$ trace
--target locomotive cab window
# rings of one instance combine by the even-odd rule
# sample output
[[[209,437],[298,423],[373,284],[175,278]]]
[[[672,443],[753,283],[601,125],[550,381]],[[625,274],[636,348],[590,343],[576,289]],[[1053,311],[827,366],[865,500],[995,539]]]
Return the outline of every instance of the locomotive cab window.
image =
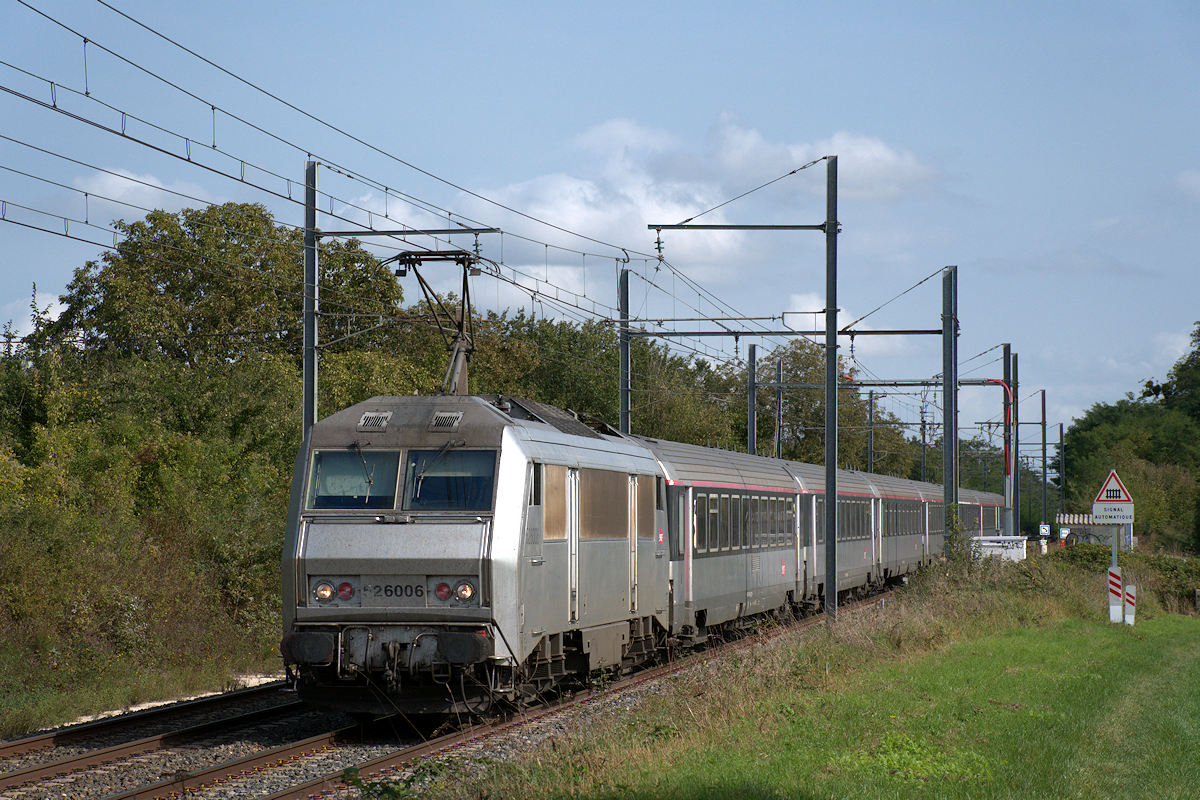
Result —
[[[310,510],[331,509],[351,510],[360,509],[389,509],[394,508],[400,455],[399,451],[370,451],[355,447],[347,450],[319,450],[314,453],[306,508]]]
[[[496,460],[495,450],[455,450],[444,447],[439,450],[409,450],[405,472],[403,511],[487,511],[491,509]]]

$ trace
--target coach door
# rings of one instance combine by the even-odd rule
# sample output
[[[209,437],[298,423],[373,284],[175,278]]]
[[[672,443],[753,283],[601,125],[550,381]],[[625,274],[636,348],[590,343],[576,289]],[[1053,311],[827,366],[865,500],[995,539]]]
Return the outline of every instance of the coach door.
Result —
[[[579,469],[569,469],[567,477],[567,515],[569,618],[570,622],[577,622],[579,618],[579,561],[580,539],[579,496]]]
[[[629,586],[629,611],[634,612],[638,611],[638,539],[639,517],[638,496],[639,480],[648,480],[643,476],[630,475],[628,479],[627,501],[628,505],[627,518],[627,543]]]
[[[871,499],[871,525],[873,545],[875,556],[872,567],[872,572],[879,581],[883,579],[883,565],[889,563],[894,557],[894,553],[885,551],[885,540],[883,535],[885,522],[883,498],[876,496]],[[894,539],[888,539],[887,544],[894,548]]]

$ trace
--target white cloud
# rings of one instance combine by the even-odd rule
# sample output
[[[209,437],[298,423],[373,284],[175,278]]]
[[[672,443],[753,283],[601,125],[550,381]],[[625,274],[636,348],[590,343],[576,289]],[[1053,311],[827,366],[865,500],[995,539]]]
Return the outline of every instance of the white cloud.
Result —
[[[565,229],[646,253],[654,253],[655,233],[646,229],[648,224],[682,222],[808,160],[830,153],[839,154],[839,192],[845,195],[890,201],[933,182],[940,174],[911,153],[874,137],[840,132],[823,141],[807,143],[775,142],[723,115],[700,151],[692,150],[674,134],[627,119],[611,119],[584,132],[574,139],[577,150],[600,161],[589,177],[559,172],[481,192],[487,197]],[[741,265],[764,262],[764,253],[780,248],[779,239],[737,231],[663,231],[664,257],[687,271],[690,277],[715,289],[747,280]],[[497,208],[465,195],[455,203],[464,213],[529,237],[574,249],[603,252],[605,248],[520,218],[497,219]],[[780,215],[779,193],[751,197],[707,214],[701,222],[720,223],[738,220],[771,221]],[[505,242],[506,263],[539,265],[548,257],[543,248],[511,238]],[[825,180],[821,176],[780,185],[787,191],[824,196]],[[810,244],[793,240],[791,255]],[[551,250],[550,262],[565,258]]]
[[[737,176],[744,183],[769,180],[801,165],[828,155],[838,155],[838,195],[872,200],[893,200],[922,189],[937,181],[941,176],[940,170],[923,162],[912,152],[889,144],[874,136],[842,131],[824,140],[803,143],[769,142],[756,130],[742,127],[726,114],[714,129],[712,146],[725,174],[731,177]],[[825,193],[825,180],[805,182],[808,191],[821,194]]]
[[[1191,349],[1191,329],[1181,332],[1167,332],[1156,334],[1153,338],[1153,351],[1161,356],[1158,361],[1164,361],[1172,365]]]
[[[1193,198],[1200,200],[1200,170],[1184,170],[1179,174],[1176,179],[1177,186],[1185,193]]]
[[[32,332],[33,328],[30,304],[30,298],[8,303],[0,307],[0,327],[10,321],[17,336],[24,336]],[[48,315],[52,319],[56,319],[66,307],[58,301],[58,296],[43,292],[38,292],[33,299],[37,306],[40,313]]]
[[[160,209],[174,212],[186,207],[195,207],[204,203],[219,202],[205,189],[198,185],[185,182],[167,183],[150,174],[139,174],[126,170],[115,170],[111,172],[99,172],[73,181],[74,187],[90,195],[89,212],[93,222],[105,222],[116,218],[133,219],[142,217],[146,213],[140,209]],[[104,197],[116,202],[107,202]]]
[[[849,360],[865,359],[870,362],[864,365],[879,373],[877,359],[891,358],[912,353],[912,348],[907,337],[878,335],[868,335],[854,338],[852,352],[849,338],[839,337],[840,355]],[[825,317],[823,313],[825,306],[824,297],[813,293],[790,294],[788,301],[785,322],[788,327],[800,330],[811,330],[824,331]],[[838,328],[843,328],[860,317],[862,313],[839,303]],[[876,330],[866,322],[855,325],[855,330],[864,331]],[[880,373],[881,378],[895,378],[900,376]],[[818,337],[822,344],[824,337]]]
[[[628,119],[613,119],[596,126],[576,137],[575,144],[581,149],[610,158],[615,153],[628,153],[632,152],[649,153],[666,151],[680,148],[682,144],[678,137],[662,129],[650,128]]]

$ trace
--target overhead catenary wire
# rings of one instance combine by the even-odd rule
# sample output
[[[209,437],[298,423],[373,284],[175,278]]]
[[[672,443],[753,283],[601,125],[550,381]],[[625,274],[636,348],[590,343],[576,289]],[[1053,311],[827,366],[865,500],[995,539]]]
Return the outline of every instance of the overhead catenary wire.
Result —
[[[677,225],[685,225],[700,217],[717,210],[786,178],[826,160],[829,156],[822,157],[812,160],[792,170],[710,208],[682,221]]]
[[[939,268],[932,273],[893,297],[876,307],[876,308],[844,326],[841,330],[846,331],[866,319],[925,283],[937,275],[943,273],[943,268]]]
[[[359,144],[380,155],[458,191],[531,221],[572,236],[617,250],[629,249],[560,226],[497,201],[403,159],[311,113],[246,79],[106,2],[98,0],[101,4],[155,36],[180,49],[233,79],[283,105],[310,120]],[[58,26],[86,41],[90,41],[102,50],[211,108],[219,110],[228,116],[280,142],[301,151],[305,150],[285,138],[258,126],[183,88],[115,52],[35,7],[26,0],[16,1]],[[334,163],[332,159],[325,159],[318,156],[318,160]]]
[[[204,144],[194,137],[164,128],[148,121],[138,118],[128,112],[107,104],[100,103],[122,115],[122,119],[129,118],[138,119],[138,121],[151,126],[158,130],[173,136],[177,137],[186,145],[187,155],[183,156],[158,147],[149,142],[142,141],[136,137],[131,137],[124,130],[118,134],[124,136],[146,146],[154,148],[168,155],[185,160],[189,163],[191,163],[247,185],[275,196],[281,199],[285,199],[281,193],[273,190],[268,187],[262,186],[246,180],[244,173],[245,167],[247,163],[244,159],[239,159],[236,155],[229,153],[218,147],[212,147]],[[196,144],[202,147],[206,147],[211,150],[231,159],[236,160],[241,167],[242,174],[236,176],[213,167],[196,161],[192,158],[190,152],[192,144]],[[235,119],[253,129],[264,133],[299,150],[306,150],[298,145],[289,141],[284,138],[270,132],[260,126],[218,107],[217,105],[206,100],[199,95],[169,81],[163,80],[164,83],[192,98],[199,102],[204,102],[214,115],[219,110],[231,118]],[[73,34],[83,39],[88,39],[83,34],[40,11],[28,3],[21,3],[25,5],[47,19]],[[157,79],[162,80],[159,76],[125,57],[108,48],[101,46],[104,51]],[[286,182],[289,188],[289,195],[286,199],[296,202],[295,198],[290,196],[290,188],[294,183],[292,180],[259,165],[251,165],[253,168]],[[343,206],[350,206],[369,215],[376,213],[369,209],[365,209],[361,207],[344,200],[342,200]],[[29,72],[22,70],[23,72],[46,82],[51,86],[52,90],[57,86],[62,86],[53,81]],[[618,247],[609,243],[594,239],[590,237],[582,236],[582,238],[608,246]],[[96,125],[97,123],[93,120],[82,118],[69,112],[65,112],[69,116],[73,116],[85,122]],[[358,176],[347,170],[342,170],[343,174],[359,180]],[[558,226],[551,226],[573,235],[580,235],[575,232],[569,230]],[[84,93],[90,99],[98,101],[89,90]],[[382,184],[378,184],[385,190],[385,201],[387,195],[391,193],[389,189]],[[44,104],[34,98],[30,98],[26,95],[26,99],[36,103]],[[101,124],[97,127],[105,128],[114,133],[118,132]],[[48,107],[61,111],[52,102]],[[328,194],[331,204],[337,199]],[[680,272],[672,265],[667,265],[675,272]],[[564,287],[556,287],[557,291],[562,291]],[[685,275],[683,277],[694,285],[694,281],[690,281]],[[551,245],[558,249],[564,249],[557,245]],[[69,91],[76,91],[65,87],[61,87]],[[528,238],[516,234],[517,238]],[[706,346],[704,351],[711,352]],[[331,162],[330,168],[336,168]],[[583,253],[586,255],[585,251],[574,251]],[[19,66],[12,68],[20,70]],[[541,221],[531,217],[530,218],[536,221]],[[627,251],[627,248],[622,248],[623,251]],[[20,93],[16,93],[20,97]],[[346,219],[343,215],[342,219]]]
[[[459,190],[530,220],[582,239],[626,252],[640,252],[633,249],[597,239],[546,221],[490,199],[420,168],[363,140],[277,96],[185,46],[109,4],[104,4],[111,10],[216,69],[312,120],[377,152]],[[225,115],[301,152],[312,153],[310,150],[222,108],[215,103],[162,77],[111,49],[97,44],[102,50],[201,103],[215,114],[219,110]],[[88,41],[87,36],[22,0],[18,0],[21,4],[75,36]],[[332,159],[317,157],[333,169],[337,169],[349,177],[361,179],[354,171],[339,166]],[[390,192],[386,184],[371,182],[385,190],[385,199]],[[198,141],[191,137],[182,137],[189,142]],[[517,234],[511,234],[519,238],[527,238]],[[358,208],[369,214],[370,210]],[[647,257],[651,254],[638,253]],[[571,251],[585,254],[585,251]],[[558,245],[550,245],[562,250]],[[459,215],[464,220],[469,218]]]
[[[113,134],[150,148],[169,156],[186,162],[284,200],[297,204],[303,204],[300,200],[291,196],[247,180],[244,175],[235,175],[221,170],[211,165],[204,164],[187,155],[172,152],[134,136],[125,131],[119,131],[90,119],[23,94],[0,84],[0,90],[3,90],[48,109],[59,112],[79,121],[87,123]],[[523,272],[511,265],[504,265],[509,269],[533,280],[552,286],[556,292],[567,292],[579,299],[585,297],[568,289]],[[251,164],[253,168],[286,182],[291,186],[294,182],[263,167]],[[369,209],[364,209],[327,193],[323,193],[332,203],[336,200],[346,206],[353,207],[365,213],[370,213]],[[156,126],[155,128],[185,141],[194,142],[183,134]],[[239,159],[236,155],[218,150],[221,155],[234,160],[243,165],[249,163],[244,159]],[[94,97],[87,98],[122,114],[127,113]],[[336,213],[329,212],[331,216],[351,224],[358,224],[357,221]],[[405,249],[397,246],[380,243],[374,243],[377,247],[396,250]],[[608,305],[607,309],[611,313],[615,313],[616,309]],[[50,82],[45,78],[33,74],[33,77]],[[420,249],[430,249],[423,245],[416,245]],[[203,147],[208,147],[202,143],[196,143]],[[411,241],[405,244],[412,247]]]
[[[230,114],[223,109],[219,109],[214,105],[208,106],[212,109],[214,116],[218,110],[230,117],[230,118],[235,119],[241,123],[246,124],[255,130],[259,130],[270,135],[270,133],[248,121],[234,115]],[[605,242],[598,239],[593,239],[590,237],[582,236],[581,238],[600,244],[607,247],[616,247],[616,245],[612,245],[611,243]],[[714,299],[714,303],[717,307],[721,307],[723,304],[725,307],[732,308],[722,300],[709,292],[708,295]],[[299,113],[303,113],[313,119],[324,124],[328,124],[318,118],[308,114],[297,107],[287,104]],[[687,280],[683,275],[682,271],[677,270],[677,268],[669,263],[664,261],[663,263],[676,274],[682,276]],[[547,295],[543,292],[540,294],[536,294],[537,290],[535,288],[534,293],[530,296],[536,298],[539,302],[543,299],[547,299]],[[579,235],[577,232],[564,228],[558,226],[550,225],[560,231],[568,233],[572,235]],[[208,102],[201,99],[199,95],[192,93],[188,92],[180,87],[176,87],[181,89],[179,91],[183,91],[190,96],[202,102]],[[207,59],[203,59],[212,66],[221,69],[229,74],[234,77],[239,77],[230,72],[229,72],[223,68],[213,62],[207,61]],[[512,270],[515,278],[517,270],[517,268],[512,266],[508,264],[504,264],[503,260],[501,260],[501,264],[506,268]],[[288,180],[290,185],[293,182],[289,179],[285,179],[281,176],[267,170],[262,170],[267,174],[272,175],[281,179]],[[501,207],[514,213],[520,214],[522,212],[510,208],[501,204],[497,204]],[[538,218],[528,215],[523,214],[521,215],[536,222],[544,222],[544,220],[539,220]],[[355,208],[368,214],[375,213],[368,209],[364,209],[359,206],[355,206]],[[347,176],[352,178],[356,180],[361,179],[357,175],[350,172],[346,172]],[[128,16],[116,9],[112,6],[106,3],[104,3],[105,6],[110,8],[118,13],[122,14],[122,16]],[[328,126],[332,129],[336,130],[344,135],[350,136],[350,134],[347,134],[343,131],[335,126]],[[452,183],[446,182],[446,185],[452,186],[457,189],[463,190],[463,187],[457,185]],[[385,203],[387,198],[391,193],[384,185]],[[484,198],[480,195],[475,194],[468,191],[466,192],[478,198],[486,200],[488,198]],[[587,312],[581,305],[577,303],[576,306],[581,312]],[[38,9],[34,9],[33,6],[28,3],[22,2],[22,4],[36,11]],[[578,298],[583,297],[575,292],[570,292],[574,297]],[[186,137],[186,141],[191,142],[196,141],[193,137]],[[86,41],[87,37],[83,36],[83,34],[75,33],[77,32],[71,31],[77,35],[78,35]],[[249,82],[243,81],[249,86],[253,86],[257,89],[260,87],[255,86]],[[665,293],[665,290],[660,287],[656,285],[655,288]],[[182,47],[182,46],[172,40],[167,39],[172,42],[171,43],[176,45]],[[188,51],[194,56],[202,58],[192,51]],[[402,162],[400,163],[405,163],[406,166],[413,166],[408,164],[401,159],[397,159]],[[594,306],[590,313],[595,315],[595,308]],[[149,30],[153,30],[145,26],[140,22],[136,24],[142,25]],[[432,177],[436,178],[438,177],[431,174],[433,173],[426,173]],[[779,180],[787,176],[785,175],[778,178],[774,180]],[[559,249],[567,249],[565,248],[561,248],[557,245],[552,245]],[[574,251],[577,252],[584,252],[585,258],[587,254],[586,251]],[[513,283],[516,285],[519,281],[514,279]],[[267,190],[262,187],[254,187],[259,189]],[[329,195],[331,201],[334,199],[332,195]],[[157,35],[161,35],[156,31],[152,31]],[[277,98],[272,95],[273,99],[280,100]],[[589,301],[595,303],[589,297],[588,299]],[[749,193],[744,193],[744,194],[739,196],[739,197],[743,196]],[[559,290],[563,289],[563,287],[557,287]],[[49,19],[48,15],[42,14],[42,15],[47,17]],[[357,140],[364,144],[368,144],[360,141],[362,140]],[[819,158],[816,162],[812,163],[819,163]],[[643,303],[647,302],[645,297]],[[709,209],[709,211],[715,210],[715,206],[714,209]],[[708,211],[700,213],[709,213]],[[153,73],[147,72],[148,75]],[[279,102],[287,102],[281,100]],[[39,11],[38,13],[40,14],[43,13]],[[131,21],[137,22],[131,19],[130,17]],[[112,52],[107,50],[106,50],[106,52]],[[461,218],[466,219],[465,216]],[[797,169],[792,172],[798,171]],[[182,48],[186,50],[188,48]],[[331,163],[331,169],[332,167],[332,161]],[[750,191],[756,191],[756,189]],[[731,200],[726,202],[732,202]],[[764,325],[759,327],[765,327]],[[546,283],[549,284],[548,280]],[[162,38],[167,38],[166,36]],[[158,77],[157,75],[153,77]],[[238,78],[240,80],[244,79]],[[90,93],[89,91],[85,93]],[[377,149],[376,147],[372,149]],[[708,290],[703,290],[706,292]],[[672,296],[671,294],[667,296]],[[737,198],[733,198],[736,200]],[[380,245],[381,247],[384,245]],[[215,142],[215,135],[214,140]],[[694,219],[695,217],[691,218]],[[770,185],[766,184],[764,185]]]
[[[274,284],[259,280],[255,281],[210,269],[205,269],[150,253],[144,253],[141,257],[170,266],[191,270],[231,280],[248,285],[254,285],[302,300],[302,293],[279,288]],[[245,338],[264,337],[268,334],[281,334],[298,331],[299,325],[294,329],[276,329],[265,331],[238,331],[214,333],[192,333],[172,332],[172,338],[196,339],[209,338]],[[115,252],[119,251],[120,246],[97,241],[71,233],[69,228],[59,231],[4,217],[0,221],[60,236]],[[425,315],[409,315],[393,314],[383,318],[383,322],[390,324],[402,323],[436,329],[436,325],[428,320]],[[612,365],[580,357],[578,353],[569,353],[557,359],[561,363],[588,362],[597,368],[591,371],[595,375],[611,375]],[[109,230],[97,225],[32,208],[5,200],[5,204],[95,229]],[[382,315],[377,312],[361,311],[353,315],[379,319]],[[141,341],[157,341],[156,337],[132,335],[123,338]],[[209,258],[206,263],[242,267],[240,265]],[[646,377],[643,373],[637,372],[638,377]]]

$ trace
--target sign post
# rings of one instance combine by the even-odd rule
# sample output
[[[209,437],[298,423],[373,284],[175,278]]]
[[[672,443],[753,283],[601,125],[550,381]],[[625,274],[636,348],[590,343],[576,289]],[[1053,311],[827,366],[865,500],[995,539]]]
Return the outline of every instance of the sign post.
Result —
[[[1110,615],[1110,622],[1118,624],[1122,623],[1123,604],[1121,572],[1120,567],[1114,566],[1108,569],[1108,603]]]
[[[1095,498],[1093,505],[1093,521],[1098,524],[1108,524],[1112,526],[1112,562],[1109,572],[1109,600],[1110,622],[1121,623],[1125,604],[1120,570],[1117,561],[1120,544],[1121,526],[1134,523],[1134,504],[1132,498],[1114,469],[1110,473]],[[1129,587],[1132,596],[1133,586]]]

